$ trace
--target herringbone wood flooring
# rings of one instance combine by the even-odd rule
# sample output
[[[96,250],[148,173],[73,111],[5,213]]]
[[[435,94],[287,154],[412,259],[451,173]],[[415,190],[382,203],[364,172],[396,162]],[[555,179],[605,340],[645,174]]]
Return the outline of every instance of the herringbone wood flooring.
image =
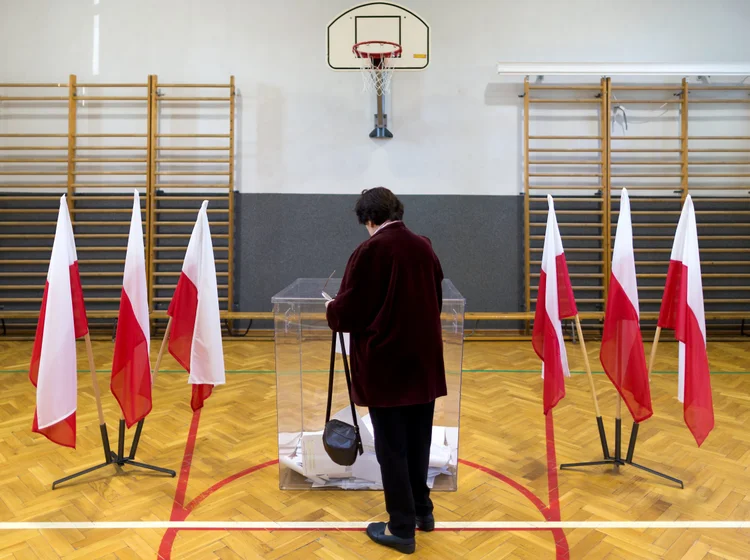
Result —
[[[247,468],[276,459],[276,398],[272,342],[226,341],[227,385],[216,390],[201,414],[184,500],[175,506],[178,480],[125,468],[108,467],[52,492],[51,481],[102,460],[92,388],[82,343],[79,348],[78,450],[62,449],[30,432],[35,394],[25,374],[31,350],[30,342],[1,342],[0,399],[0,521],[151,521],[185,519],[192,521],[364,521],[383,518],[383,496],[376,492],[279,492],[276,465],[267,466],[201,496],[204,491]],[[750,520],[750,344],[717,342],[709,345],[717,428],[699,450],[682,422],[675,375],[659,372],[652,377],[655,416],[642,425],[636,456],[639,462],[684,479],[684,491],[625,466],[618,473],[606,468],[558,472],[561,519],[565,521],[621,521]],[[511,478],[549,505],[545,419],[542,414],[539,363],[528,343],[467,343],[465,352],[460,457]],[[172,558],[394,558],[395,554],[371,544],[362,532],[180,530],[171,546]],[[750,531],[746,529],[577,529],[564,531],[571,558],[750,558]],[[165,529],[104,529],[54,530],[0,531],[0,558],[155,558],[164,547]],[[509,484],[465,463],[459,467],[459,492],[435,494],[436,515],[440,521],[543,521],[543,513]],[[154,410],[147,420],[138,459],[180,470],[192,420],[186,376],[168,356],[156,381]],[[559,536],[547,531],[448,531],[418,536],[418,558],[555,558]],[[567,383],[568,395],[554,411],[554,436],[558,463],[600,458],[600,453],[586,377],[575,374]],[[95,341],[94,348],[110,438],[115,448],[118,411],[107,386],[113,344]],[[594,377],[611,444],[615,393],[604,374]],[[660,344],[656,372],[675,371],[677,345],[665,342]],[[583,370],[578,345],[567,345],[572,370]],[[590,361],[598,371],[598,345],[589,343]],[[630,421],[625,420],[624,442],[629,437]]]

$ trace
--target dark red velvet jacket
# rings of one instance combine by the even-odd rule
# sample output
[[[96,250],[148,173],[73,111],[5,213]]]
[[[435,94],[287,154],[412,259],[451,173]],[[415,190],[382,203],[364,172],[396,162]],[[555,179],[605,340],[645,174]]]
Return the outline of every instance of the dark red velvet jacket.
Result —
[[[443,353],[440,315],[442,304],[442,288],[443,272],[429,240],[413,233],[400,221],[384,227],[357,248],[350,257],[337,297],[328,305],[327,316],[329,325],[334,331],[351,333],[351,354],[353,398],[356,405],[372,407],[392,407],[427,403],[447,394]]]

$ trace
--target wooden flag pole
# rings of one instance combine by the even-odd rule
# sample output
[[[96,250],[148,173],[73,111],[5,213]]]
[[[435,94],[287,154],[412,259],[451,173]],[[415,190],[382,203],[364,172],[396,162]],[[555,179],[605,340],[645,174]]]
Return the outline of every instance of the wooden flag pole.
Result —
[[[100,426],[105,424],[100,393],[96,372],[91,339],[88,331],[85,335],[85,342],[89,365],[92,378],[92,384],[97,407],[99,422]]]
[[[616,406],[615,427],[615,458],[616,464],[620,465],[619,464],[621,460],[621,444],[622,424],[621,415],[622,403],[622,399],[618,391],[617,398]]]
[[[97,379],[90,334],[87,332],[84,336],[89,366],[91,374],[93,390],[97,407],[102,442],[105,458],[105,462],[76,473],[55,481],[51,484],[53,490],[60,484],[76,478],[107,466],[113,463],[113,455],[110,448],[106,423],[105,423],[99,387]]]
[[[652,346],[649,362],[648,369],[648,376],[649,380],[652,373],[657,351],[658,344],[660,339],[661,327],[657,326],[656,328],[654,340]]]
[[[123,457],[124,450],[120,452],[120,460],[118,464],[127,464],[162,473],[175,477],[177,473],[173,470],[134,461],[143,428],[144,422],[142,418],[137,424],[129,456]],[[166,349],[172,322],[172,318],[170,316],[168,323],[154,369],[152,371],[152,387],[155,380],[156,373],[160,366],[165,349]],[[122,433],[124,434],[125,423],[123,418],[120,423]]]
[[[575,316],[575,321],[585,367],[590,386],[596,417],[600,419],[601,415],[596,391],[586,348],[579,316],[577,313]]]
[[[165,332],[163,339],[157,358],[152,374],[152,383],[154,382],[157,374],[160,368],[161,362],[165,351],[167,347],[167,344],[171,330],[172,321],[172,317],[169,317],[168,323]]]
[[[160,366],[167,344],[171,328],[172,320],[170,316],[168,322],[160,349],[155,365],[152,371],[152,388],[155,381],[156,375]],[[130,460],[134,460],[140,437],[143,427],[144,420],[143,419],[138,422],[134,438],[129,457]]]
[[[649,360],[647,374],[650,383],[650,377],[653,370],[658,345],[662,328],[657,326]],[[633,422],[632,430],[626,458],[626,462],[632,463],[639,427],[638,422]]]
[[[606,460],[610,458],[603,421],[600,410],[596,391],[590,364],[588,357],[579,315],[575,314],[575,321],[586,371],[591,391],[600,439],[603,455]]]
[[[87,331],[84,337],[90,372],[91,372],[92,384],[95,399],[96,403],[104,453],[105,455],[105,463],[109,464],[112,460],[112,455],[109,442],[107,428],[104,417],[99,386],[96,374],[96,370],[90,334]]]
[[[155,381],[156,372],[157,372],[160,366],[163,355],[166,348],[172,322],[172,318],[170,316],[157,359],[156,364],[151,373],[152,381],[152,388]],[[132,461],[135,457],[142,430],[143,429],[144,419],[141,419],[137,424],[130,453],[128,459]],[[124,455],[124,444],[125,422],[121,415],[120,425],[119,454],[122,461]]]

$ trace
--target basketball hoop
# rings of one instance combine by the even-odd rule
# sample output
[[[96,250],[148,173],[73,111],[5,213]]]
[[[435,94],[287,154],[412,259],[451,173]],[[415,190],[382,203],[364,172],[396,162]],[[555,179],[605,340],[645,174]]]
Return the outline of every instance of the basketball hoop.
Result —
[[[390,86],[393,70],[394,58],[401,58],[402,48],[398,43],[386,41],[366,41],[354,44],[352,51],[359,61],[363,79],[364,90],[376,92],[380,96],[390,92]]]

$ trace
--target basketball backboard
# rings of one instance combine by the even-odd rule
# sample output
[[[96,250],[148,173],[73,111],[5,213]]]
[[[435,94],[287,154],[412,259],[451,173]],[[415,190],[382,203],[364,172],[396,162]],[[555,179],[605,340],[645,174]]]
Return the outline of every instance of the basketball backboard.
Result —
[[[393,59],[394,70],[422,70],[428,66],[430,58],[430,32],[428,24],[414,12],[395,4],[384,2],[370,2],[350,8],[331,21],[327,28],[327,62],[330,68],[341,71],[360,71],[361,67],[351,48],[356,44],[365,41],[386,41],[400,44],[403,50],[400,58]]]

